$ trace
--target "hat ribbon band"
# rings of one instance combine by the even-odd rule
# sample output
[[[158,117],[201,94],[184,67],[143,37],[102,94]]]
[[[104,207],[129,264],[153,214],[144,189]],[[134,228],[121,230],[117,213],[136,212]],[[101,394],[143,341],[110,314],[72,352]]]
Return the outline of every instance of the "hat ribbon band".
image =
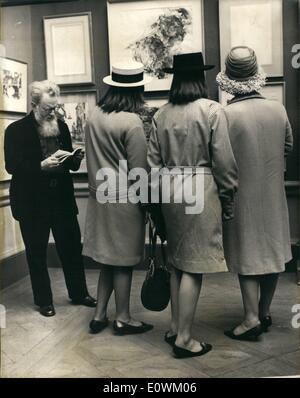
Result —
[[[142,81],[143,79],[143,72],[137,74],[129,75],[123,75],[113,72],[112,73],[112,80],[119,83],[137,83]]]

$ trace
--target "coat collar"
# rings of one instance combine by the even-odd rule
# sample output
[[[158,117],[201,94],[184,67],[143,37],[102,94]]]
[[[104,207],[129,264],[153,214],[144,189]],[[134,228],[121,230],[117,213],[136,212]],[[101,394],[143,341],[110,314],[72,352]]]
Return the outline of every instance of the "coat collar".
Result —
[[[260,94],[261,93],[256,92],[252,92],[252,93],[240,95],[236,95],[234,98],[227,102],[229,106],[230,104],[246,100],[255,98],[262,99],[267,99]]]

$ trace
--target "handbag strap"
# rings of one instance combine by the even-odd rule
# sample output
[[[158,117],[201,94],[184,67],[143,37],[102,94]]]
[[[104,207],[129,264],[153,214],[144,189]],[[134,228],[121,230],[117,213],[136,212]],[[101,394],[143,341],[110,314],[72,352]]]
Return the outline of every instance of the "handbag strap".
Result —
[[[151,223],[149,223],[149,230],[150,250],[150,258],[154,260],[155,260],[156,252],[157,240],[157,236],[156,229],[152,227]],[[166,269],[167,259],[166,252],[164,244],[161,241],[161,246],[160,244],[163,262],[163,267],[165,267]]]

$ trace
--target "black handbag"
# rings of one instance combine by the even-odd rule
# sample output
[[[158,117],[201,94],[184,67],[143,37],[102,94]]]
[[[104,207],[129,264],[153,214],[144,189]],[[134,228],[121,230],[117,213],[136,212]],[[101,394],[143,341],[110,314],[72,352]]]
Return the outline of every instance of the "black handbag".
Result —
[[[151,311],[162,311],[167,307],[170,299],[170,273],[166,265],[166,255],[164,245],[161,243],[162,261],[159,261],[156,255],[157,235],[156,230],[154,230],[149,222],[149,229],[150,249],[147,274],[142,286],[141,293],[141,300],[144,307]]]

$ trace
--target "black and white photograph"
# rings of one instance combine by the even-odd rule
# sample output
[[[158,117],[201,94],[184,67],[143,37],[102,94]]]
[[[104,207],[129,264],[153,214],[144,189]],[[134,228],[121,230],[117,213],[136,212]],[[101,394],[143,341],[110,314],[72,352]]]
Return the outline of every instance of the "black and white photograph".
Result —
[[[36,388],[51,385],[57,389],[64,383],[88,394],[121,393],[131,396],[144,393],[187,392],[199,394],[218,386],[241,392],[257,382],[256,392],[276,379],[300,380],[300,0],[6,0],[0,3],[0,388],[15,378],[25,391],[33,386],[23,384],[34,378]]]

